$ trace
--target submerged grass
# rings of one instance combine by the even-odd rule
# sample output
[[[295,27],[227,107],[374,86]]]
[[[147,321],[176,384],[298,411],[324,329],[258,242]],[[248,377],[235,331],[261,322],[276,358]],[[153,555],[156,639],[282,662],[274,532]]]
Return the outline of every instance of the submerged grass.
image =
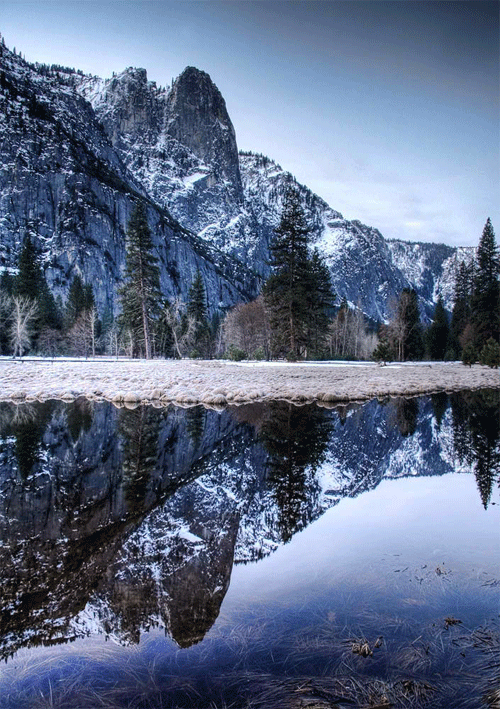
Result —
[[[383,582],[377,589],[364,584],[342,586],[332,599],[331,590],[311,608],[305,600],[290,604],[240,609],[238,617],[221,617],[202,643],[186,650],[176,649],[155,634],[139,646],[123,648],[101,643],[93,652],[68,647],[68,653],[48,651],[46,655],[34,651],[21,654],[0,675],[0,709],[336,709],[421,709],[500,709],[500,625],[498,618],[476,626],[473,619],[491,617],[498,588],[482,578],[465,579],[451,573],[437,574],[433,567],[416,592],[408,594],[409,581],[398,573],[392,596]]]
[[[3,683],[0,705],[4,709],[206,709],[271,709],[296,708],[323,709],[335,707],[411,709],[421,707],[464,709],[495,708],[500,707],[500,628],[496,621],[469,631],[460,624],[447,627],[445,620],[419,628],[419,635],[403,634],[397,616],[382,626],[383,634],[376,637],[368,632],[358,632],[367,619],[365,614],[351,628],[343,626],[341,633],[336,621],[326,616],[322,627],[306,626],[291,636],[285,622],[268,623],[261,627],[235,626],[225,637],[225,646],[216,638],[210,639],[206,647],[195,651],[189,662],[182,650],[168,656],[159,648],[151,653],[151,648],[131,649],[124,654],[109,653],[93,658],[75,658],[76,662],[62,661],[56,668],[47,661],[30,663],[6,692],[7,683]],[[358,651],[365,643],[371,651],[365,655]]]

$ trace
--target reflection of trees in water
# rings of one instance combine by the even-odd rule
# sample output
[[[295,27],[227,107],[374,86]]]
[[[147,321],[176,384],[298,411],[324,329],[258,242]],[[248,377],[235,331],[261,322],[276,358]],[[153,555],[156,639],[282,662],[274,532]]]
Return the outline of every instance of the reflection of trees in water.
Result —
[[[495,479],[500,479],[500,390],[482,390],[458,393],[450,396],[452,411],[453,433],[455,452],[461,463],[465,462],[472,466],[475,474],[482,503],[486,510],[490,500]]]
[[[298,531],[306,526],[309,520],[309,509],[315,497],[313,488],[317,485],[314,480],[314,474],[323,460],[332,429],[332,422],[324,410],[317,407],[297,407],[289,403],[275,402],[270,404],[268,415],[263,424],[259,435],[266,450],[269,454],[268,469],[268,483],[280,512],[278,524],[282,538],[286,543]]]
[[[0,416],[0,437],[15,437],[15,451],[19,472],[23,481],[27,481],[35,466],[41,460],[41,447],[43,436],[52,416],[55,406],[54,400],[42,403],[17,405],[3,403]]]
[[[417,426],[417,422],[419,410],[419,406],[418,399],[414,398],[410,399],[400,398],[395,398],[397,399],[391,400],[394,422],[399,429],[401,436],[406,437],[411,436],[415,433]]]
[[[187,431],[195,449],[197,448],[202,438],[205,426],[206,416],[206,409],[202,406],[195,406],[186,410],[186,425]]]
[[[448,394],[444,392],[442,392],[431,395],[431,403],[434,417],[438,430],[441,430],[441,424],[447,409],[449,405],[449,399]]]
[[[134,409],[121,408],[119,417],[118,430],[123,440],[123,464],[124,494],[130,511],[144,507],[151,472],[156,468],[158,457],[158,449],[160,425],[162,420],[161,414],[157,410],[150,407],[141,406]]]
[[[82,432],[88,432],[91,428],[93,420],[93,402],[84,398],[79,398],[72,405],[67,407],[66,412],[67,426],[73,441],[77,442]]]

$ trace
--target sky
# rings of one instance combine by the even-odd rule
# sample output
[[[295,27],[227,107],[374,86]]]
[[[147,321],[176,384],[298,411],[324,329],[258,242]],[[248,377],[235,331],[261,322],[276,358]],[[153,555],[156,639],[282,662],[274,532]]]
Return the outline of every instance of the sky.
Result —
[[[105,78],[130,66],[147,68],[148,78],[165,87],[189,65],[208,72],[224,97],[240,149],[266,154],[345,216],[379,229],[386,238],[476,246],[488,216],[500,236],[499,2],[394,0],[259,0],[0,0],[0,30],[8,47],[21,51],[28,61],[70,66]]]

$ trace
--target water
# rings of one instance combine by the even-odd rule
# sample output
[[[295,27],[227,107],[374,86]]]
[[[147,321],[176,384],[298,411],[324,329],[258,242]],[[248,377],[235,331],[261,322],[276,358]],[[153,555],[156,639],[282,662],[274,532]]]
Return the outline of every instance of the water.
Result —
[[[130,409],[88,402],[0,405],[0,658],[0,707],[8,709],[60,708],[273,707],[499,707],[500,591],[500,392],[484,391],[409,400],[398,399],[332,409],[276,403],[223,410],[139,407]]]

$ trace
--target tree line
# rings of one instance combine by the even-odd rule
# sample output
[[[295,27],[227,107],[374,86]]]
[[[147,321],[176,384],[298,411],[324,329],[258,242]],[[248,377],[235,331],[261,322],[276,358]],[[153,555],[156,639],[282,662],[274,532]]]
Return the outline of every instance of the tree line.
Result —
[[[488,217],[482,233],[475,258],[468,263],[462,261],[457,268],[454,291],[454,304],[450,319],[445,309],[442,298],[438,298],[431,324],[425,329],[421,322],[416,291],[409,289],[404,289],[394,307],[391,321],[379,329],[380,340],[373,356],[380,360],[419,360],[425,356],[434,360],[454,360],[461,359],[464,364],[470,365],[476,362],[494,367],[500,366],[500,260],[491,221]]]
[[[66,302],[54,298],[48,286],[31,238],[25,237],[19,258],[17,275],[2,272],[0,283],[0,353],[20,356],[28,352],[46,355],[66,354],[84,356],[107,354],[146,358],[159,357],[224,357],[232,359],[372,359],[379,360],[460,359],[469,365],[476,361],[493,366],[500,365],[499,324],[500,316],[499,259],[491,220],[487,221],[473,262],[460,264],[456,276],[453,313],[448,317],[442,298],[437,300],[431,325],[423,326],[416,291],[406,287],[392,304],[392,317],[388,323],[373,323],[366,318],[359,303],[355,307],[344,299],[337,305],[328,265],[325,259],[312,245],[312,230],[306,219],[298,190],[290,185],[284,194],[281,218],[270,246],[270,273],[259,296],[252,302],[238,304],[225,313],[210,311],[202,273],[198,268],[192,279],[185,302],[179,297],[169,301],[162,295],[159,269],[145,207],[141,202],[137,204],[128,223],[124,280],[118,292],[121,313],[114,319],[110,313],[98,313],[92,286],[75,275],[70,285]]]

